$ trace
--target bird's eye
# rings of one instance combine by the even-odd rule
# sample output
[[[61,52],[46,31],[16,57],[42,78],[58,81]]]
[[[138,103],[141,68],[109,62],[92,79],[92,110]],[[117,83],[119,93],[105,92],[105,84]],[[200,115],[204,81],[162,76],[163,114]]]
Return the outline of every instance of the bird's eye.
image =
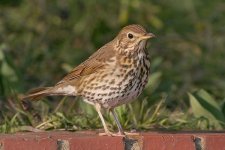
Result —
[[[131,39],[133,38],[133,34],[129,33],[128,34],[128,38]]]

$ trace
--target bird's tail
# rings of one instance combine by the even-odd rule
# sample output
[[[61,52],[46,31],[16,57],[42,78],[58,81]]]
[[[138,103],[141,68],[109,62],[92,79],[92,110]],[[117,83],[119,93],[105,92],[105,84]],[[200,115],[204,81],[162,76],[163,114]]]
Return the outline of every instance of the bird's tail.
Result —
[[[53,88],[49,87],[43,87],[41,88],[37,88],[30,91],[29,91],[27,95],[20,96],[20,100],[22,101],[27,100],[35,101],[39,100],[44,97],[50,95],[51,95],[51,89]]]

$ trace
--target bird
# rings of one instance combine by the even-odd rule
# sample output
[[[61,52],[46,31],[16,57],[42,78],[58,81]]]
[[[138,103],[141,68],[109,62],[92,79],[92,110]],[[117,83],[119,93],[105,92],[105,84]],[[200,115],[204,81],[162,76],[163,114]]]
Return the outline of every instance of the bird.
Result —
[[[136,24],[131,24],[122,28],[115,38],[100,48],[95,52],[86,60],[76,67],[61,80],[53,86],[49,87],[38,88],[21,97],[22,101],[30,100],[33,101],[39,100],[43,97],[48,96],[55,96],[59,95],[64,96],[70,96],[81,97],[85,102],[94,106],[101,120],[104,130],[104,135],[113,136],[126,136],[126,135],[119,121],[115,108],[121,105],[129,103],[136,99],[141,93],[146,85],[147,84],[150,72],[150,63],[149,54],[147,48],[147,41],[155,36],[153,33],[147,32],[143,26]],[[118,128],[118,133],[114,133],[109,130],[104,119],[101,110],[106,109],[111,112]]]

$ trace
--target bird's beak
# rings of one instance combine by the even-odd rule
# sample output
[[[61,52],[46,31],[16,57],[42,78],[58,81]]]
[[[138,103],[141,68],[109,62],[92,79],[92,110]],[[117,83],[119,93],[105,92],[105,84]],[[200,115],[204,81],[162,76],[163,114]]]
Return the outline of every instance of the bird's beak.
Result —
[[[148,33],[140,37],[141,40],[144,40],[156,37],[153,33]]]

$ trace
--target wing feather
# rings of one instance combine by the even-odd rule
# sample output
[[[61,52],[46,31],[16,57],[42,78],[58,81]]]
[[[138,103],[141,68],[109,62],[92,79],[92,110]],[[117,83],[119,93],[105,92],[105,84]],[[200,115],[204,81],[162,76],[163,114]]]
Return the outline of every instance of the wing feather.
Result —
[[[114,48],[112,42],[109,43],[102,47],[92,55],[85,61],[76,67],[68,74],[59,82],[56,84],[58,85],[66,82],[67,83],[71,81],[78,80],[85,76],[92,74],[99,70],[101,68],[105,67],[107,60],[108,60],[114,56],[115,56]]]

